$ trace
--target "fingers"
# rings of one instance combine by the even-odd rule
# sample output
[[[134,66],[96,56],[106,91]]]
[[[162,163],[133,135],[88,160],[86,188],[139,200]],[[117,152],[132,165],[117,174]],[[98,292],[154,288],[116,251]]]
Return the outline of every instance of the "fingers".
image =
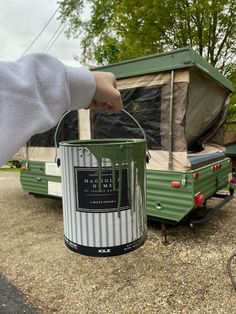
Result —
[[[95,76],[96,86],[96,90],[94,96],[94,98],[91,104],[90,108],[104,108],[110,112],[113,113],[119,112],[123,109],[123,105],[120,93],[117,89],[116,79],[114,75],[114,74],[107,72],[93,72],[94,78]]]
[[[111,113],[114,113],[122,111],[119,109],[117,109],[117,107],[110,103],[103,103],[95,101],[92,101],[87,108],[84,109],[104,109]]]
[[[123,108],[123,104],[120,92],[119,91],[115,89],[114,92],[110,106],[106,109],[113,113],[120,112]]]

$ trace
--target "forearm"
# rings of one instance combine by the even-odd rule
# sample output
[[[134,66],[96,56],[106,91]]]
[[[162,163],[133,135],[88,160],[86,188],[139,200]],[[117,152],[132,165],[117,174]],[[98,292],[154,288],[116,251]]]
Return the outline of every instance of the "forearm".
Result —
[[[16,62],[0,62],[0,159],[0,163],[4,162],[10,158],[19,148],[23,146],[30,137],[35,134],[44,132],[55,126],[64,112],[68,110],[79,109],[88,106],[93,98],[95,91],[95,81],[94,77],[90,71],[84,68],[75,68],[67,67],[56,59],[45,54],[32,54],[24,57]]]

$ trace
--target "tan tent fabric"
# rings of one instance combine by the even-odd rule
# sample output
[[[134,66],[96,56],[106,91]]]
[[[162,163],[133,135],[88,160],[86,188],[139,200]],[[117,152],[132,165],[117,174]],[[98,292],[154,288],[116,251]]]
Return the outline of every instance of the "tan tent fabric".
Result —
[[[131,77],[123,79],[119,79],[117,82],[117,86],[119,90],[120,90],[137,87],[161,85],[165,84],[169,84],[171,77],[171,73],[170,71],[166,71],[166,72],[151,74],[141,76]],[[175,83],[180,82],[189,82],[189,70],[187,69],[181,70],[183,69],[179,70],[175,70],[175,76],[174,81]]]
[[[148,164],[147,165],[147,169],[152,170],[169,170],[169,163],[168,165],[169,159],[169,153],[168,151],[158,150],[151,150],[153,151],[149,151],[151,158]],[[191,166],[187,157],[187,152],[173,152],[172,157],[173,166],[173,170],[180,171],[185,171],[190,170]]]
[[[28,156],[29,160],[35,161],[39,161],[54,162],[55,160],[56,153],[56,149],[53,147],[28,147]]]
[[[216,136],[223,124],[224,123],[227,111],[227,107],[226,100],[228,96],[228,91],[224,89],[214,81],[205,75],[201,72],[195,69],[190,71],[190,76],[188,107],[186,113],[186,121],[185,134],[188,146],[193,144],[196,140],[199,144],[206,143]],[[218,144],[222,144],[222,142]]]
[[[172,137],[173,141],[172,150],[176,152],[183,152],[187,150],[187,145],[184,131],[185,125],[185,116],[187,108],[188,83],[174,83],[173,107],[173,115],[172,130],[173,132]],[[165,151],[169,150],[169,134],[170,124],[169,120],[170,110],[169,111],[170,105],[170,84],[166,85],[163,85],[162,92],[161,120],[161,149]]]

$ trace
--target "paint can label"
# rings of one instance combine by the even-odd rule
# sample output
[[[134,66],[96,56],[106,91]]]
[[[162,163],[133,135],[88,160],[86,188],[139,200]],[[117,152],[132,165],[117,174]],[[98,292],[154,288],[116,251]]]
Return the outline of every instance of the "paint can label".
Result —
[[[119,171],[117,168],[113,173],[112,169],[106,168],[102,168],[101,182],[99,182],[99,172],[98,168],[94,167],[74,167],[75,182],[76,196],[76,211],[95,212],[105,212],[118,211],[118,201]],[[130,208],[129,193],[128,181],[127,176],[127,168],[122,168],[122,184],[120,206],[119,210],[125,210]],[[112,176],[115,175],[115,178]]]

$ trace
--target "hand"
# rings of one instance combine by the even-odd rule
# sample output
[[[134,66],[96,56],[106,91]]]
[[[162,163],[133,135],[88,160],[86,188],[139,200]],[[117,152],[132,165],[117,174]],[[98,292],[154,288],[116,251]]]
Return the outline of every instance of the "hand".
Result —
[[[114,113],[122,111],[123,107],[123,105],[120,93],[117,89],[116,86],[116,79],[114,75],[112,73],[108,72],[97,72],[95,71],[91,73],[94,75],[96,83],[96,89],[93,100],[92,101],[88,107],[89,108],[103,108],[110,112],[110,113]]]

